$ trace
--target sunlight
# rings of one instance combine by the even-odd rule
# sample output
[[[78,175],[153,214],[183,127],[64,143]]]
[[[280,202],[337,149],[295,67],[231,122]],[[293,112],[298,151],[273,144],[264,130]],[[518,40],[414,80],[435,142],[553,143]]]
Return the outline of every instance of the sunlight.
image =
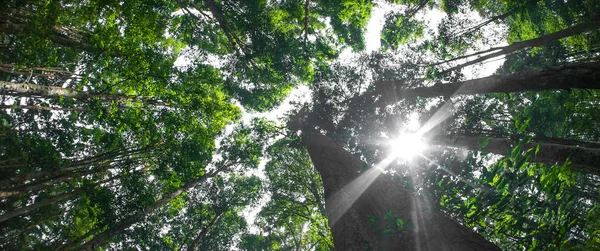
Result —
[[[389,156],[371,168],[368,169],[354,180],[329,197],[329,202],[332,206],[328,215],[330,224],[333,225],[343,216],[352,205],[375,180],[383,171],[387,167],[392,163],[394,159],[392,156]]]
[[[422,139],[421,134],[411,133],[403,133],[396,139],[390,142],[391,151],[393,156],[400,158],[404,160],[409,161],[414,157],[418,155],[425,149],[425,145]]]

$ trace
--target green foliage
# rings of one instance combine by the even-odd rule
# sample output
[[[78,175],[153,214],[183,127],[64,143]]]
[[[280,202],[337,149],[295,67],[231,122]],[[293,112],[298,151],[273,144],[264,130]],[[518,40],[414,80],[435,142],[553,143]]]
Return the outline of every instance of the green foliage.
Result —
[[[348,46],[356,53],[365,48],[364,30],[376,3],[367,0],[259,1],[14,1],[8,0],[0,11],[0,81],[22,85],[23,91],[0,89],[0,218],[0,248],[8,250],[42,250],[75,249],[106,234],[100,248],[166,250],[184,249],[227,250],[236,245],[245,250],[334,249],[327,219],[323,183],[296,133],[278,139],[283,128],[260,118],[247,125],[235,125],[242,117],[241,105],[248,111],[267,111],[279,105],[296,85],[307,83],[312,87],[312,111],[306,121],[362,159],[364,169],[388,156],[383,141],[395,137],[416,111],[422,121],[434,115],[444,103],[463,104],[450,119],[439,124],[436,130],[477,134],[480,151],[495,147],[493,138],[504,138],[512,144],[504,156],[472,153],[459,161],[450,161],[444,151],[414,162],[415,166],[439,163],[442,168],[409,168],[397,164],[391,172],[410,190],[431,200],[449,215],[507,249],[598,249],[598,178],[592,174],[572,171],[573,164],[568,159],[552,165],[538,163],[547,144],[565,144],[596,149],[599,138],[597,90],[546,91],[453,98],[403,100],[386,96],[399,90],[461,80],[461,73],[442,75],[443,66],[427,63],[431,58],[444,60],[460,56],[501,39],[513,43],[537,37],[590,21],[600,7],[598,1],[526,1],[396,0],[404,13],[388,13],[381,37],[383,50],[395,50],[396,54],[377,52],[360,54],[343,62],[331,62]],[[508,55],[500,74],[541,69],[556,65],[597,60],[600,33],[596,30]],[[402,235],[411,229],[411,220],[394,217],[392,208],[385,214],[371,218],[383,238]],[[438,8],[447,13],[435,33],[414,16],[429,8]],[[244,211],[268,194],[256,219],[256,233],[249,233]],[[483,33],[485,26],[501,23],[507,26],[506,38]],[[261,161],[266,161],[264,181],[247,173],[261,171]],[[485,20],[472,21],[469,11],[477,11]]]
[[[208,176],[258,167],[267,141],[279,129],[265,121],[257,121],[254,126],[236,127],[231,135],[224,135],[225,127],[241,119],[240,103],[250,110],[265,111],[277,106],[297,83],[314,80],[316,66],[336,58],[339,50],[348,44],[356,49],[364,47],[363,31],[371,12],[372,3],[351,1],[315,1],[306,10],[303,2],[286,1],[270,4],[265,1],[209,1],[200,2],[155,0],[118,2],[114,1],[7,1],[0,12],[0,40],[0,80],[31,85],[43,90],[59,90],[40,94],[3,92],[0,119],[1,188],[4,197],[0,206],[3,212],[26,209],[27,205],[45,203],[44,199],[75,194],[64,199],[8,219],[0,224],[0,230],[8,235],[0,244],[3,249],[45,249],[74,248],[110,229],[121,227],[120,231],[110,232],[107,240],[117,247],[140,246],[156,249],[190,245],[194,239],[188,235],[201,230],[195,228],[183,239],[174,236],[143,234],[138,226],[151,226],[155,230],[193,205],[216,206],[215,202],[188,201],[191,184]],[[256,185],[245,184],[247,201],[226,211],[214,227],[218,240],[205,245],[213,250],[228,247],[231,240],[224,237],[242,231],[247,226],[238,212],[257,196]],[[220,196],[235,196],[222,188],[213,192]],[[124,230],[137,223],[131,234]],[[332,26],[334,33],[322,32]],[[220,182],[226,187],[236,182]]]
[[[259,228],[259,234],[247,234],[242,237],[242,243],[240,247],[244,250],[273,250],[306,249],[313,248],[317,250],[330,250],[334,247],[327,222],[322,181],[317,172],[313,168],[306,150],[296,146],[299,139],[295,138],[283,138],[271,145],[267,151],[270,159],[265,168],[268,180],[266,190],[270,195],[270,199],[257,216],[256,224]]]
[[[388,49],[388,48],[393,50],[397,49],[399,45],[405,44],[411,41],[419,38],[423,36],[424,32],[425,25],[420,21],[412,19],[406,19],[402,14],[396,13],[389,14],[386,18],[386,22],[384,25],[381,36],[381,40],[383,49]]]

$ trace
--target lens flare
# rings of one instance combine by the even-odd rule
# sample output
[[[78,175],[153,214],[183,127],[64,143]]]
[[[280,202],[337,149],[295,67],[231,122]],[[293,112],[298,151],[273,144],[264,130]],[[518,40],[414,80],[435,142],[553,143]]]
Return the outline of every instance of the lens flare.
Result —
[[[409,161],[414,157],[420,154],[424,150],[425,146],[422,139],[421,135],[417,134],[407,133],[402,134],[396,139],[390,142],[390,146],[392,154],[393,155],[404,160]]]

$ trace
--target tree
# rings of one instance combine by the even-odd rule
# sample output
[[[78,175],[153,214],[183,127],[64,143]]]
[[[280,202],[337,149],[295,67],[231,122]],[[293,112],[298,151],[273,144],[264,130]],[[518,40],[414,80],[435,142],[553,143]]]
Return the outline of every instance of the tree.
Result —
[[[550,90],[557,87],[532,71],[472,80],[436,84],[432,86],[420,87],[411,80],[411,76],[387,76],[388,69],[380,63],[367,71],[374,79],[371,86],[360,88],[355,92],[350,88],[362,81],[361,76],[343,76],[333,70],[320,80],[312,108],[300,111],[288,124],[288,128],[302,131],[303,143],[310,153],[312,161],[322,177],[325,188],[329,222],[336,247],[348,248],[352,246],[366,247],[380,245],[394,248],[426,238],[406,235],[404,243],[402,239],[405,221],[415,221],[406,208],[412,205],[432,205],[432,216],[440,209],[435,200],[426,202],[415,202],[408,191],[402,192],[401,182],[392,190],[379,174],[376,168],[368,168],[369,163],[386,166],[391,162],[384,154],[376,141],[377,137],[370,137],[362,133],[396,135],[393,128],[381,126],[395,106],[412,104],[411,99],[417,98],[443,96],[447,99],[458,94],[482,94],[498,92],[516,92]],[[565,171],[571,158],[576,162],[579,157],[557,154],[558,149],[587,150],[576,145],[594,145],[594,142],[583,142],[572,145],[560,144],[556,141],[539,145],[530,141],[509,147],[508,139],[500,140],[474,136],[461,135],[453,140],[451,136],[441,144],[452,145],[463,142],[473,150],[489,147],[495,153],[510,154],[506,163],[517,168],[524,163],[543,161],[566,163],[557,172],[563,172],[567,178],[570,171]],[[494,245],[482,239],[469,229],[464,229],[456,222],[450,222],[445,227],[460,236],[451,239],[463,238],[476,249],[491,249]],[[565,78],[565,86],[576,87],[578,83],[588,82],[592,85],[583,88],[595,88],[595,78],[584,81],[570,81],[576,78]],[[483,208],[467,204],[472,210],[464,212],[463,217],[473,217],[473,208]],[[525,86],[534,83],[544,83],[544,88],[530,89]],[[388,243],[383,242],[379,233],[392,233]],[[564,189],[564,186],[553,186],[546,177],[542,186]],[[560,230],[562,240],[569,237],[563,233],[575,225],[569,225]],[[326,99],[327,93],[337,95],[334,99],[345,100],[336,102]],[[527,81],[519,81],[511,78],[518,76],[532,77]],[[554,75],[552,83],[560,82],[561,77]],[[434,228],[430,230],[431,236],[440,236]],[[534,245],[558,245],[550,242],[542,244],[536,241]],[[393,219],[400,219],[396,225],[386,222]],[[378,194],[384,194],[382,203],[376,199]],[[373,223],[385,222],[383,226],[369,223],[368,218]],[[496,200],[493,205],[506,209],[504,204],[498,205]],[[410,64],[405,64],[404,70],[410,71]],[[436,247],[453,245],[438,243]],[[518,182],[521,180],[510,181],[512,176],[508,176],[508,182]],[[360,158],[350,155],[353,150]],[[500,142],[504,142],[504,146],[496,148]],[[502,189],[506,189],[506,183],[501,183]],[[397,200],[405,203],[390,204]],[[426,245],[414,247],[427,249]],[[589,149],[593,156],[596,149]],[[594,76],[596,69],[588,73]],[[436,185],[437,180],[428,180]],[[427,217],[423,217],[422,222],[427,222]],[[557,213],[563,220],[564,214]],[[577,168],[577,162],[570,167]],[[514,89],[502,89],[509,86]],[[499,185],[495,179],[493,185]],[[461,85],[469,86],[460,89]],[[432,237],[431,244],[436,242]],[[464,246],[458,249],[468,249]],[[585,161],[579,160],[584,165]]]
[[[383,176],[379,176],[380,172],[378,168],[368,168],[364,163],[331,140],[317,132],[304,128],[303,142],[323,180],[326,193],[326,207],[336,249],[341,248],[351,250],[362,250],[366,248],[377,248],[390,249],[394,248],[432,250],[442,247],[465,250],[498,250],[498,248],[471,230],[442,215],[414,197],[398,182]],[[383,221],[392,218],[388,214],[393,215],[392,227]]]

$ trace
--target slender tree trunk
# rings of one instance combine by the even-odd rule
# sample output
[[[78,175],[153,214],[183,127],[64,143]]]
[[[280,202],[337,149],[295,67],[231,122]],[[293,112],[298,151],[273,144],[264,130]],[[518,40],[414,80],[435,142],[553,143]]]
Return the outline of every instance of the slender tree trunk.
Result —
[[[500,250],[496,246],[486,240],[478,234],[443,215],[425,202],[416,198],[398,182],[384,175],[378,175],[378,168],[371,168],[363,171],[362,161],[345,150],[330,139],[310,129],[304,129],[303,134],[303,143],[307,148],[314,165],[324,181],[326,208],[336,250],[365,250],[369,248],[377,251],[379,247],[385,250]],[[405,222],[405,229],[398,234],[378,238],[384,229],[383,226],[372,228],[373,222],[369,221],[369,217],[378,217],[382,219],[388,211]]]
[[[58,246],[59,244],[54,244],[59,247],[55,248],[56,251],[65,250],[70,250],[75,248],[80,243],[89,237],[94,235],[99,232],[101,228],[105,227],[105,225],[102,225],[102,227],[97,227],[88,231],[88,232],[81,236],[70,242],[65,243],[59,246]]]
[[[36,209],[47,206],[54,203],[76,196],[82,193],[82,190],[78,189],[72,192],[59,195],[44,199],[31,205],[20,208],[15,210],[9,211],[0,216],[0,223],[17,216],[23,215],[28,213]]]
[[[453,36],[453,37],[457,37],[465,35],[473,32],[482,28],[491,23],[499,20],[502,21],[508,17],[512,15],[512,12],[508,12],[506,13],[505,13],[488,18],[487,20],[480,23],[472,27],[470,27],[466,30],[454,35]]]
[[[572,162],[571,167],[576,170],[589,173],[600,175],[600,149],[589,148],[576,145],[569,145],[553,143],[539,143],[540,147],[539,151],[535,157],[528,160],[531,162],[537,162],[549,164],[563,164],[568,157]],[[484,152],[488,152],[501,155],[508,155],[512,149],[513,140],[505,138],[491,138],[485,148],[481,149],[481,143],[489,138],[477,135],[457,134],[449,135],[436,137],[433,143],[441,145],[455,147],[470,150],[479,150]],[[523,146],[523,150],[530,149],[536,149],[539,142],[531,142]]]
[[[245,54],[244,44],[237,35],[223,14],[219,7],[215,4],[214,0],[203,0],[204,3],[211,13],[213,18],[215,19],[222,30],[226,35],[234,50],[239,47],[240,50]]]
[[[107,51],[102,49],[89,43],[89,38],[92,34],[87,31],[82,31],[71,27],[67,27],[59,25],[55,25],[49,29],[51,29],[50,33],[45,35],[47,39],[58,45],[81,50],[90,53],[108,53],[113,56],[119,57],[123,56],[122,50],[114,49]],[[37,27],[33,27],[27,23],[27,16],[21,16],[23,17],[3,15],[5,16],[0,16],[0,32],[3,33],[17,35],[26,35],[29,33],[39,33],[40,31]]]
[[[0,109],[8,109],[17,110],[24,109],[35,110],[56,111],[73,111],[82,112],[85,110],[82,108],[60,107],[41,106],[37,105],[0,105]]]
[[[187,249],[189,251],[193,251],[197,249],[201,241],[206,235],[211,228],[217,223],[220,218],[225,212],[221,212],[217,214],[212,218],[212,219],[207,225],[203,227],[196,237],[193,242]]]
[[[595,16],[591,22],[584,23],[573,26],[557,32],[541,36],[537,38],[529,40],[514,43],[507,46],[495,48],[492,50],[497,51],[459,65],[452,67],[446,70],[441,74],[456,70],[496,57],[504,55],[526,48],[540,46],[548,42],[594,30],[600,27],[600,16]],[[479,55],[488,51],[474,53],[460,58],[463,58]]]
[[[327,215],[326,208],[322,201],[324,201],[316,185],[314,180],[311,180],[310,184],[310,188],[309,188],[311,192],[315,198],[318,208],[322,215]]]
[[[104,171],[113,166],[110,164],[116,162],[126,157],[134,157],[134,156],[152,148],[152,146],[142,148],[136,149],[126,149],[118,151],[113,151],[104,153],[74,162],[68,165],[55,170],[44,170],[36,172],[26,173],[21,175],[9,177],[0,181],[0,188],[9,188],[21,190],[26,190],[27,187],[31,187],[41,183],[55,184],[59,182],[70,180],[73,178],[93,173]],[[29,183],[25,184],[25,181],[30,181]],[[81,170],[87,168],[87,170]],[[91,169],[88,167],[94,167]]]
[[[0,191],[0,200],[11,196],[23,194],[29,192],[34,192],[54,185],[63,182],[71,180],[77,177],[80,177],[98,172],[98,170],[90,170],[83,172],[79,172],[73,175],[63,176],[30,184],[13,189],[9,191]],[[119,174],[111,177],[107,179],[96,182],[95,185],[99,185],[121,178],[123,174]],[[132,171],[131,173],[139,172],[144,173],[148,170],[150,166],[149,166],[137,171]]]
[[[80,99],[85,100],[95,98],[105,100],[127,102],[135,102],[156,105],[166,105],[164,102],[144,97],[135,97],[119,94],[111,94],[83,91],[55,86],[48,86],[33,84],[10,82],[0,81],[0,94],[7,95],[27,97],[38,97],[47,98],[60,97]]]
[[[54,31],[49,38],[52,42],[58,45],[79,49],[90,52],[95,49],[91,46],[81,41],[81,36],[79,36],[79,39],[70,36],[66,33],[64,31],[69,29],[59,26],[54,26]],[[14,17],[5,15],[5,16],[0,17],[0,32],[9,34],[20,35],[24,35],[28,32],[34,32],[30,26],[24,21],[25,18]]]
[[[304,42],[306,43],[308,40],[308,32],[309,22],[310,4],[310,0],[305,0],[304,7]]]
[[[165,204],[169,202],[174,198],[203,182],[207,179],[215,176],[219,170],[216,171],[189,182],[180,188],[171,193],[164,196],[159,200],[149,206],[143,211],[137,213],[110,227],[106,230],[98,235],[94,236],[94,238],[75,249],[79,250],[87,250],[91,251],[97,249],[114,237],[132,225],[144,219],[148,215]],[[80,243],[71,243],[63,250],[67,250],[75,247]]]
[[[361,96],[361,98],[374,99],[379,95],[383,97],[378,100],[375,105],[382,106],[393,104],[402,99],[420,97],[429,97],[494,93],[502,93],[552,90],[563,89],[567,90],[576,88],[583,89],[600,89],[600,62],[593,62],[591,63],[583,63],[545,69],[536,71],[520,72],[502,76],[492,76],[459,82],[444,84],[439,84],[428,87],[421,87],[409,89],[404,89],[398,88],[404,83],[397,81],[383,81],[375,83],[377,89]]]
[[[64,209],[60,212],[49,216],[39,220],[21,229],[15,229],[14,228],[15,232],[7,234],[1,238],[0,239],[1,240],[7,240],[7,239],[15,237],[25,233],[29,230],[37,226],[45,223],[55,218],[61,217],[62,212],[63,214],[65,210]]]

